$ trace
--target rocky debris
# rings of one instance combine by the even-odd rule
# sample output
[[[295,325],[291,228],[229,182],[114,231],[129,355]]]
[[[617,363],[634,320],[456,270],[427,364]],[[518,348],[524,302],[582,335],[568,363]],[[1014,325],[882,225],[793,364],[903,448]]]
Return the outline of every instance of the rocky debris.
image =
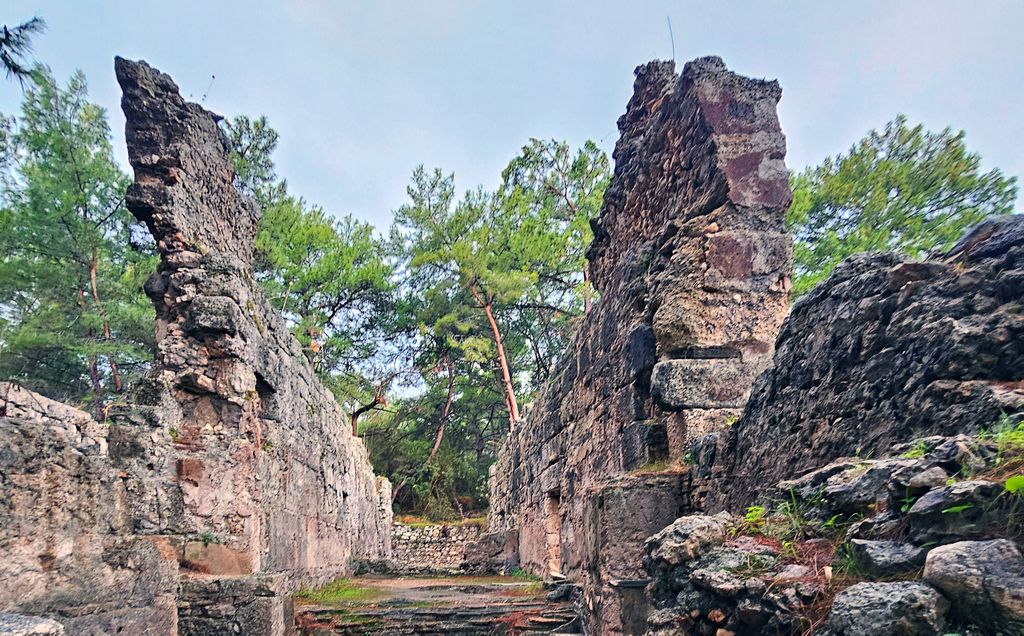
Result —
[[[861,539],[851,539],[848,544],[852,558],[859,571],[873,577],[889,577],[903,575],[921,568],[924,564],[927,552],[925,548],[911,544],[895,541],[877,541]]]
[[[950,603],[933,588],[926,584],[913,582],[877,582],[856,584],[845,589],[838,594],[833,602],[825,634],[829,636],[860,636],[869,634],[878,636],[919,635],[943,635],[945,624],[944,615]]]
[[[738,521],[728,513],[722,512],[715,516],[695,515],[682,517],[649,539],[644,547],[648,559],[661,562],[671,566],[693,559],[704,552],[710,546],[722,543],[731,529],[738,525]]]
[[[807,513],[819,517],[827,515],[843,514],[848,515],[866,511],[886,500],[889,494],[886,487],[894,472],[916,465],[916,461],[909,459],[864,460],[853,458],[838,461],[793,480],[779,482],[775,496],[783,501],[792,495],[808,504]]]
[[[1024,463],[1024,450],[1015,439],[1020,425],[1009,419],[999,431],[981,436],[933,436],[894,447],[902,456],[869,460],[846,457],[765,490],[775,495],[737,517],[726,513],[683,516],[646,542],[644,564],[651,580],[646,590],[656,610],[648,618],[648,634],[710,634],[721,628],[739,634],[802,634],[810,625],[825,624],[824,634],[863,634],[1024,633],[1024,562],[1018,542],[1008,540],[962,541],[968,538],[1019,537],[1021,495],[1009,482]]]
[[[473,523],[459,524],[441,524],[409,525],[401,523],[394,523],[392,531],[392,566],[391,571],[397,574],[456,574],[462,572],[467,559],[467,551],[470,545],[478,541],[483,530],[481,525]]]
[[[950,536],[964,538],[984,535],[988,529],[988,524],[995,520],[989,512],[1003,491],[1003,485],[984,480],[968,480],[928,491],[917,499],[908,511],[911,537],[918,543],[948,540]]]
[[[720,59],[708,57],[689,62],[678,77],[671,62],[654,62],[637,68],[633,96],[619,122],[620,137],[614,153],[615,171],[599,217],[593,221],[595,238],[588,255],[593,282],[603,297],[584,321],[554,375],[524,421],[509,435],[491,475],[489,527],[494,531],[517,531],[521,566],[534,573],[560,572],[583,585],[592,631],[615,634],[643,614],[643,598],[618,582],[642,579],[639,558],[644,540],[690,509],[690,478],[679,463],[690,441],[729,425],[744,403],[754,377],[769,363],[777,331],[788,307],[791,242],[782,223],[791,197],[784,160],[785,140],[777,120],[778,83],[741,77],[729,71]]]
[[[0,636],[64,636],[65,630],[63,625],[53,620],[42,618],[9,613],[0,613]]]
[[[917,546],[955,541],[959,539],[986,536],[1005,527],[1014,501],[1001,483],[982,478],[962,479],[957,477],[995,470],[1003,460],[993,439],[958,435],[949,438],[933,437],[913,443],[914,452],[906,452],[907,445],[896,446],[893,451],[904,450],[903,456],[874,460],[843,458],[797,478],[781,482],[771,491],[774,501],[792,503],[804,518],[820,522],[831,520],[848,522],[848,539],[891,539],[899,537]]]
[[[742,528],[742,521],[720,513],[714,516],[692,515],[681,518],[663,532],[651,538],[645,546],[645,566],[651,578],[647,591],[655,610],[647,617],[648,634],[672,635],[689,634],[713,634],[723,630],[736,634],[798,633],[805,624],[803,612],[821,596],[825,580],[821,571],[831,553],[831,546],[822,546],[826,558],[817,569],[793,561],[782,554],[780,542],[761,537],[735,536]]]
[[[758,497],[764,487],[844,456],[878,456],[898,444],[935,435],[973,434],[998,422],[1002,414],[1024,411],[1024,387],[1020,386],[1024,361],[1024,324],[1019,303],[1024,294],[1024,216],[1015,215],[988,220],[970,233],[951,251],[918,264],[892,254],[861,254],[843,261],[825,281],[794,304],[777,341],[772,370],[759,377],[742,417],[729,431],[715,457],[714,485],[708,488],[707,510],[743,508]],[[955,454],[959,449],[955,443],[944,450]]]
[[[1015,634],[1024,633],[1024,559],[1016,543],[1003,539],[986,541],[963,541],[935,548],[928,553],[923,579],[937,588],[952,602],[952,612],[963,621],[976,624],[991,633]]]

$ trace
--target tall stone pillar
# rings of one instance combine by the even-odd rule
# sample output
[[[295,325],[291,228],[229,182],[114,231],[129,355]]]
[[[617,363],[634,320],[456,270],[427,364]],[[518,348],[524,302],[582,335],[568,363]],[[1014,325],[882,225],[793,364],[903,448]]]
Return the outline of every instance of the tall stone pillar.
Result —
[[[792,244],[783,227],[791,196],[784,159],[785,142],[775,111],[781,92],[777,83],[745,78],[728,71],[719,58],[702,58],[688,63],[679,77],[669,62],[653,62],[637,68],[633,96],[619,122],[620,137],[614,152],[615,173],[599,217],[592,222],[596,235],[589,252],[593,281],[602,297],[580,328],[557,373],[532,408],[528,418],[505,442],[490,482],[492,530],[518,534],[521,563],[539,574],[552,568],[552,549],[558,548],[561,573],[583,584],[591,626],[601,634],[631,633],[643,627],[641,550],[643,541],[692,507],[689,468],[682,459],[692,441],[710,431],[726,427],[745,404],[754,378],[770,363],[774,341],[788,308]],[[550,539],[551,528],[557,528],[559,541]]]

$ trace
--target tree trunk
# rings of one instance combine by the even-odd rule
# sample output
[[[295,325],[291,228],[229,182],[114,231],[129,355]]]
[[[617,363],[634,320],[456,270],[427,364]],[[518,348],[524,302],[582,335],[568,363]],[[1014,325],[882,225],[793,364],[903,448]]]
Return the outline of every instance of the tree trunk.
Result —
[[[102,327],[105,340],[111,341],[111,332],[108,319],[104,310],[101,304],[98,288],[97,278],[98,262],[98,255],[94,245],[92,252],[91,259],[89,265],[89,275],[92,297],[94,301],[102,319]],[[123,389],[123,385],[117,364],[113,356],[107,353],[106,357],[111,370],[115,393],[121,393]]]
[[[583,290],[584,310],[585,316],[590,313],[592,306],[590,285],[589,264],[589,260],[584,260],[582,271],[584,286]]]
[[[447,420],[449,418],[454,395],[455,373],[454,365],[447,361],[447,365],[449,377],[447,395],[443,408],[433,446],[424,465],[425,467],[434,458],[439,449],[442,442]],[[408,479],[404,479],[392,490],[392,504],[397,499],[398,495],[406,484]]]
[[[455,374],[454,366],[449,361],[447,364],[449,379],[448,383],[446,400],[442,411],[434,443],[427,459],[427,464],[431,461],[437,453],[442,442],[443,437],[447,420],[450,414],[454,394]]]
[[[360,416],[374,409],[377,405],[386,404],[386,401],[381,394],[377,393],[374,397],[372,401],[367,404],[363,405],[356,409],[351,414],[351,428],[353,437],[357,437],[357,424]]]
[[[469,290],[484,311],[492,331],[494,341],[496,345],[499,363],[501,370],[505,393],[505,399],[509,414],[510,424],[510,430],[519,421],[520,415],[513,385],[500,331],[493,315],[491,302],[485,302],[475,287],[470,286]]]
[[[99,372],[97,360],[94,354],[87,355],[87,366],[95,401],[93,408],[94,419],[102,420],[104,411],[102,397],[102,390],[101,377]],[[87,310],[87,305],[85,293],[82,287],[80,274],[78,280],[78,302],[83,315]]]

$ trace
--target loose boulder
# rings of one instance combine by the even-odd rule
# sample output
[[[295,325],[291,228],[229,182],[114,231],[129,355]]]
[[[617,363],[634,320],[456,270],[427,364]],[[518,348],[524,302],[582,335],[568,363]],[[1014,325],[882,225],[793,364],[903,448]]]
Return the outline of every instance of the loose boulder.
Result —
[[[924,569],[924,580],[938,588],[952,603],[952,612],[963,620],[971,622],[993,634],[1024,634],[1024,557],[1015,543],[1004,538],[987,541],[963,541],[935,548],[929,552]]]
[[[948,601],[932,587],[918,582],[875,582],[856,584],[840,592],[834,600],[826,632],[830,636],[921,636],[942,634],[945,624],[944,615],[949,605]]]

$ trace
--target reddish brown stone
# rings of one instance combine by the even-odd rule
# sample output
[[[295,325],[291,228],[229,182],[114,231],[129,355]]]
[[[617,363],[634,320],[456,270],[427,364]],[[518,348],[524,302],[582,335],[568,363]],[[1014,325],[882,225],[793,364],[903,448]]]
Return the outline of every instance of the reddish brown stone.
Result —
[[[219,543],[205,543],[197,541],[185,543],[182,559],[183,565],[195,571],[215,575],[232,575],[247,574],[252,572],[252,565],[249,555],[232,549]]]
[[[201,459],[187,457],[178,460],[178,465],[177,470],[179,481],[191,483],[193,485],[199,485],[203,477],[203,464]]]

